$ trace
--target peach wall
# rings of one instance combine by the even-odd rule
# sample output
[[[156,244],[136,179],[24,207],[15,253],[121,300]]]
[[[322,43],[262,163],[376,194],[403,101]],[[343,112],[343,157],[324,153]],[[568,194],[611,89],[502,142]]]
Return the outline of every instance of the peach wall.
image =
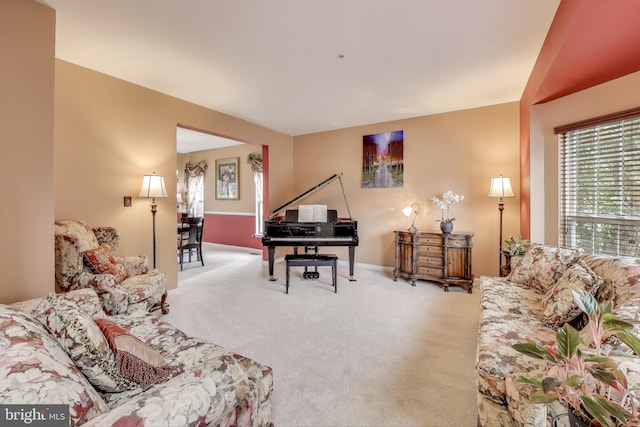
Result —
[[[554,245],[558,243],[558,158],[557,137],[553,132],[554,127],[638,107],[640,103],[640,71],[553,101],[531,107],[531,128],[530,135],[532,159],[531,168],[532,174],[543,178],[536,186],[532,186],[532,212],[540,212],[540,218],[536,221],[532,221],[532,236],[538,236],[535,240]],[[534,200],[541,204],[535,205]]]
[[[0,51],[2,56],[0,70],[0,140],[3,146],[0,160],[0,183],[4,206],[0,212],[0,221],[3,225],[3,247],[0,263],[2,278],[0,285],[0,303],[6,303],[43,296],[54,290],[53,216],[54,212],[53,164],[54,76],[55,11],[39,2],[27,0],[3,0],[0,4]]]
[[[177,271],[175,248],[176,228],[176,167],[178,160],[176,152],[176,125],[182,125],[245,141],[268,145],[276,171],[270,175],[271,194],[277,199],[286,199],[291,193],[292,137],[265,128],[257,125],[153,91],[61,60],[56,60],[55,79],[55,122],[54,145],[55,219],[80,218],[92,225],[113,225],[122,232],[120,254],[152,254],[152,222],[149,199],[137,199],[143,175],[154,171],[164,176],[170,198],[158,199],[157,228],[157,267],[168,274],[168,289],[176,287]],[[133,196],[133,207],[123,207],[123,196]]]
[[[474,232],[473,271],[475,275],[498,275],[499,215],[497,200],[487,197],[491,178],[500,174],[510,178],[517,197],[519,185],[519,115],[518,102],[371,125],[294,137],[294,159],[295,193],[300,193],[335,173],[343,172],[342,178],[353,218],[358,221],[360,244],[356,251],[356,262],[390,267],[394,265],[394,230],[408,228],[411,221],[400,212],[403,207],[416,201],[422,207],[415,224],[420,230],[438,229],[439,209],[430,202],[430,198],[449,190],[465,196],[464,202],[452,206],[451,215],[456,217],[455,230]],[[361,189],[362,141],[363,135],[397,130],[404,130],[405,183],[403,188]],[[325,203],[338,209],[340,217],[347,215],[339,183],[335,182],[310,198],[309,202]],[[503,236],[519,233],[519,197],[505,200]],[[342,260],[349,259],[345,250],[336,249]]]

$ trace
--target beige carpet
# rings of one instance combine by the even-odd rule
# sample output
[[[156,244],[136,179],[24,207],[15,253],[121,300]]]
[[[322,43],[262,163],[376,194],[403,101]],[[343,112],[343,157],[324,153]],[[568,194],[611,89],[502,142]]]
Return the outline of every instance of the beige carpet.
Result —
[[[454,286],[447,294],[436,284],[420,281],[413,288],[404,280],[393,281],[390,269],[357,265],[355,271],[356,282],[348,282],[348,264],[340,260],[338,268],[338,293],[334,294],[330,282],[330,268],[320,268],[321,278],[314,281],[302,279],[302,268],[293,268],[289,295],[284,293],[284,262],[277,263],[275,268],[276,282],[267,281],[268,270],[258,251],[235,247],[205,244],[205,268],[198,263],[185,264],[184,271],[179,273],[179,287],[169,293],[170,313],[164,318],[188,333],[201,337],[270,366],[274,373],[273,414],[275,426],[475,426],[477,414],[474,384],[474,363],[479,311],[479,297]]]

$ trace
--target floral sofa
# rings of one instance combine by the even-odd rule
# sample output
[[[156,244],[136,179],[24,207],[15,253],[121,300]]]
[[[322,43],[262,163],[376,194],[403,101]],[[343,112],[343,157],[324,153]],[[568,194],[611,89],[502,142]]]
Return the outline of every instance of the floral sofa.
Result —
[[[628,257],[612,257],[604,255],[585,255],[573,250],[533,244],[522,257],[514,257],[511,262],[511,271],[508,277],[503,278],[483,276],[479,278],[481,310],[476,360],[476,375],[478,414],[478,424],[482,426],[550,426],[554,417],[567,411],[558,401],[548,405],[529,403],[531,389],[516,382],[516,377],[525,374],[530,375],[545,368],[545,362],[520,353],[513,349],[511,345],[531,339],[543,345],[554,345],[556,331],[567,322],[578,328],[584,327],[581,312],[573,301],[571,289],[583,288],[595,295],[598,301],[613,301],[614,312],[625,318],[640,320],[640,259]],[[632,377],[640,383],[640,365],[633,364],[627,368],[635,373]]]
[[[102,426],[184,426],[188,425],[243,426],[271,426],[271,410],[272,372],[270,368],[206,341],[188,336],[153,314],[141,310],[131,314],[107,316],[102,309],[100,300],[93,289],[82,289],[9,305],[0,305],[0,402],[4,404],[68,404],[71,425]]]

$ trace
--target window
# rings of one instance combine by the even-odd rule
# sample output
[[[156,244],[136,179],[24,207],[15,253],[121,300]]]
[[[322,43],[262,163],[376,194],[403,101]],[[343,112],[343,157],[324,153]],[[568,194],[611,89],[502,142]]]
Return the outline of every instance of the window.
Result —
[[[559,136],[559,186],[559,241],[561,246],[584,249],[588,253],[598,253],[614,255],[640,256],[640,109],[636,109],[558,128],[554,130]]]

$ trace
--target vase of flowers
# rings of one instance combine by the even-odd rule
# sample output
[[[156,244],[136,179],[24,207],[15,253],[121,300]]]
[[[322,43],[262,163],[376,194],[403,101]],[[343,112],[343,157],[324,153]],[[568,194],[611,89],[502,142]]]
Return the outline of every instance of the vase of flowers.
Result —
[[[435,221],[440,222],[440,226],[443,233],[448,234],[452,232],[453,226],[453,222],[455,218],[450,217],[450,208],[453,203],[460,202],[464,200],[464,196],[455,194],[450,190],[442,194],[442,198],[434,197],[430,200],[441,209],[441,219]]]
[[[440,225],[441,231],[445,234],[450,234],[453,229],[453,222],[451,221],[440,221]]]

